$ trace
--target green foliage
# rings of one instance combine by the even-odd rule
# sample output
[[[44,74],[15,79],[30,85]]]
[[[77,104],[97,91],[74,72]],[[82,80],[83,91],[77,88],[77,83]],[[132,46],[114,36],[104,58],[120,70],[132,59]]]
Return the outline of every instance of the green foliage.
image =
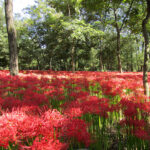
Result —
[[[72,66],[72,49],[74,46],[74,61],[76,70],[100,70],[100,66],[105,70],[117,70],[116,45],[117,41],[116,26],[116,22],[120,28],[123,26],[121,30],[120,39],[120,51],[123,70],[129,71],[141,71],[143,62],[143,41],[141,29],[142,20],[145,16],[146,2],[139,0],[134,2],[129,14],[128,13],[129,6],[133,0],[100,0],[102,1],[96,0],[36,0],[36,5],[26,8],[25,10],[28,16],[26,19],[19,15],[20,14],[15,15],[15,23],[17,31],[17,36],[19,55],[19,61],[20,69],[40,69],[67,70],[71,70]],[[8,68],[8,63],[9,59],[7,37],[5,23],[5,19],[3,9],[3,5],[0,6],[0,54],[0,69]],[[115,21],[114,10],[116,11],[117,17]],[[150,33],[150,27],[148,23],[147,28]]]
[[[48,0],[48,4],[52,7],[56,9],[58,12],[62,12],[65,16],[74,16],[77,12],[79,15],[80,11],[80,9],[79,11],[81,4],[82,0]]]
[[[0,1],[0,5],[1,3],[0,8],[0,69],[8,69],[8,62],[9,58],[8,49],[8,41],[6,27],[5,22],[4,9],[2,1]]]
[[[137,1],[136,2],[132,10],[131,11],[129,20],[127,24],[132,32],[132,33],[137,34],[141,33],[142,31],[142,21],[145,16],[145,11],[142,10],[146,10],[146,6],[143,2],[143,5],[139,4],[141,3]]]

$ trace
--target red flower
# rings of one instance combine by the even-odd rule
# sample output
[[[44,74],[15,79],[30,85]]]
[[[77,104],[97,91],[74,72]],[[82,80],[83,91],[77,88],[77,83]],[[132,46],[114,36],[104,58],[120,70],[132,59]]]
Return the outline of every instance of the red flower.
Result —
[[[34,141],[32,146],[31,147],[32,150],[67,150],[69,146],[67,143],[62,143],[58,140],[55,140],[50,138],[44,137],[41,139],[37,137]]]
[[[86,123],[82,120],[78,119],[69,119],[68,122],[65,123],[61,131],[61,136],[65,139],[70,141],[71,139],[75,139],[79,142],[84,143],[86,147],[88,147],[90,143],[90,135],[87,131],[87,127]]]
[[[150,136],[149,135],[144,129],[139,128],[134,131],[134,135],[139,138],[145,140],[150,140]]]

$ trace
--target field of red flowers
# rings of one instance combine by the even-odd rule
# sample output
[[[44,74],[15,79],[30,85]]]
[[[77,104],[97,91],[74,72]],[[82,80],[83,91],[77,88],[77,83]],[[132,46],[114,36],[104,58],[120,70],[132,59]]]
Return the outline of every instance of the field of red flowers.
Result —
[[[89,150],[121,150],[125,149],[130,150],[148,150],[150,141],[150,105],[143,93],[142,78],[142,73],[133,73],[129,72],[121,74],[117,72],[75,72],[75,73],[63,71],[56,72],[52,71],[40,71],[21,71],[18,76],[11,77],[8,71],[0,71],[0,150],[75,150],[83,148],[87,148]]]

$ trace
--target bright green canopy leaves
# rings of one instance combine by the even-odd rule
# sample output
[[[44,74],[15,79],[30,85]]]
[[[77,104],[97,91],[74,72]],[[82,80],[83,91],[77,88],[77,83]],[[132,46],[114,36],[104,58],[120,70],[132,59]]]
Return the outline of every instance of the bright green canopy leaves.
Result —
[[[143,62],[142,55],[143,57],[143,47],[142,45],[143,41],[141,29],[142,19],[145,17],[146,1],[142,0],[35,0],[35,5],[27,8],[25,10],[28,16],[27,18],[15,15],[17,34],[18,46],[20,61],[20,69],[49,69],[49,68],[57,70],[70,70],[73,56],[76,70],[101,70],[105,69],[112,70],[117,70],[117,60],[116,56],[117,52],[117,35],[116,24],[120,32],[120,58],[122,61],[123,70],[140,70]],[[0,26],[0,44],[1,48],[0,51],[1,52],[0,60],[3,56],[4,52],[8,51],[5,24],[4,14],[2,15],[0,8],[0,16],[1,14],[0,23],[2,20],[4,26]],[[147,25],[148,32],[150,32],[150,22]],[[132,3],[132,6],[129,13],[128,11]],[[72,54],[72,50],[74,50],[74,57]],[[5,55],[7,60],[9,55]]]
[[[74,40],[78,40],[85,41],[87,36],[87,38],[91,38],[91,39],[95,37],[96,37],[100,38],[104,33],[102,31],[94,29],[91,25],[87,24],[83,21],[82,21],[75,19],[75,20],[67,22],[63,22],[62,20],[62,24],[64,28],[64,30],[65,30],[71,33],[69,37],[70,39]]]
[[[59,12],[64,12],[62,13],[66,16],[72,16],[76,14],[76,13],[78,14],[81,12],[79,11],[81,4],[82,0],[48,0],[48,4],[52,7],[54,8]]]

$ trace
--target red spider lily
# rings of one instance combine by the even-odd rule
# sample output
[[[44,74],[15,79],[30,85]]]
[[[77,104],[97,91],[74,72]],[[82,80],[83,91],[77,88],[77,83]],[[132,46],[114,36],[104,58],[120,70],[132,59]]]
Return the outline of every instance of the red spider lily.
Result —
[[[67,143],[61,143],[59,142],[61,141],[52,139],[45,137],[44,137],[41,139],[40,139],[37,137],[34,141],[32,146],[31,147],[32,150],[67,150],[69,146]]]
[[[4,125],[6,126],[1,126],[0,129],[0,146],[5,147],[3,148],[8,148],[8,147],[11,141],[13,143],[18,143],[17,132],[17,130],[15,126],[11,125]]]
[[[5,147],[9,145],[9,142],[17,142],[22,139],[23,140],[30,138],[38,137],[40,135],[44,136],[48,138],[48,137],[52,139],[53,139],[59,136],[58,135],[57,130],[53,129],[56,128],[56,129],[61,127],[64,121],[64,119],[57,110],[50,111],[50,110],[45,112],[40,119],[38,116],[28,116],[24,111],[29,110],[25,108],[21,109],[23,110],[19,110],[13,111],[9,113],[4,113],[0,118],[1,123],[0,126],[1,127],[0,134],[0,145],[4,146]],[[20,142],[19,145],[21,144]],[[55,135],[54,133],[55,131]]]
[[[82,109],[81,111],[80,103],[77,101],[73,101],[69,103],[68,102],[60,106],[63,108],[63,113],[68,116],[72,118],[75,117],[81,117],[83,113]]]
[[[94,114],[99,114],[99,115],[107,118],[108,116],[108,114],[107,114],[110,109],[108,102],[107,104],[108,100],[108,99],[103,98],[99,99],[98,97],[94,96],[89,96],[83,99],[86,99],[79,102],[81,103],[80,105],[81,109],[83,112],[83,114],[89,113]]]
[[[122,106],[124,110],[124,112],[123,112],[126,117],[130,117],[138,115],[137,114],[137,105],[131,101],[130,101],[127,99],[123,98],[120,102],[120,103]]]
[[[5,101],[5,100],[0,97],[0,105],[2,106]]]
[[[81,101],[85,99],[89,94],[90,93],[82,91],[78,91],[74,92],[74,91],[70,93],[69,92],[69,96],[75,100],[77,100],[77,99]]]
[[[128,125],[126,126],[130,126],[136,128],[144,128],[146,125],[146,121],[142,119],[142,120],[135,119],[135,120],[131,118],[127,119],[124,119],[120,121],[120,125],[124,126]]]
[[[15,107],[18,107],[22,106],[22,105],[20,100],[15,98],[16,97],[6,97],[5,99],[1,101],[1,105],[3,109],[9,109],[10,110]]]
[[[144,129],[138,128],[132,133],[136,136],[136,137],[144,140],[150,140],[150,136]]]
[[[111,112],[115,111],[116,112],[120,112],[118,111],[122,109],[121,108],[120,104],[111,104],[109,107],[109,111]]]
[[[131,106],[128,106],[126,110],[123,111],[125,112],[123,112],[126,117],[130,117],[138,115],[137,114],[137,107],[136,109],[134,105],[129,105]]]
[[[5,147],[7,147],[9,142],[14,142],[18,143],[20,149],[62,149],[66,150],[69,142],[73,142],[73,140],[83,143],[88,147],[91,141],[89,133],[87,131],[87,124],[82,120],[76,118],[86,114],[97,114],[107,119],[109,112],[117,111],[121,110],[126,118],[119,122],[121,125],[126,127],[129,129],[130,133],[141,139],[149,139],[148,123],[146,120],[150,113],[150,103],[145,101],[146,99],[143,93],[142,84],[142,73],[125,73],[121,74],[116,72],[103,73],[95,72],[79,72],[73,73],[69,72],[41,71],[36,71],[26,71],[26,74],[21,73],[21,76],[12,77],[8,75],[9,71],[0,71],[0,107],[2,107],[2,113],[0,117],[0,142]],[[48,100],[59,101],[64,100],[65,104],[61,105],[62,111],[53,110],[49,109],[50,105]],[[92,94],[97,93],[102,90],[102,96],[110,97],[109,99],[103,98],[99,98],[96,96],[90,96],[91,92],[91,86],[97,86],[95,85],[100,84]],[[27,141],[28,137],[34,141],[32,146],[26,147],[24,141]],[[116,94],[120,96],[121,100],[114,103],[113,99]],[[68,143],[62,143],[57,139],[62,139]],[[46,103],[47,107],[40,107]],[[18,106],[18,109],[13,109]],[[1,135],[5,138],[3,140]],[[9,111],[5,111],[9,109]]]
[[[73,118],[76,117],[81,117],[83,113],[83,112],[80,107],[76,108],[70,107],[72,108],[65,109],[64,114],[68,116]]]
[[[71,139],[75,139],[79,142],[84,143],[86,147],[88,147],[90,143],[90,135],[87,131],[87,126],[85,122],[83,120],[79,119],[69,119],[68,122],[65,123],[61,131],[61,135],[65,140],[70,141]]]
[[[81,105],[81,109],[83,112],[83,114],[89,113],[94,114],[99,114],[100,112],[100,108],[99,103],[100,103],[98,98],[96,96],[92,96],[92,98],[87,97],[83,98],[86,100],[82,101],[83,102],[79,105]]]
[[[37,105],[38,106],[43,104],[47,104],[48,102],[48,100],[45,95],[31,91],[32,90],[26,90],[23,97],[23,102],[26,106],[26,104],[31,105]]]
[[[150,102],[146,102],[139,105],[139,107],[140,109],[145,111],[146,112],[150,114]]]
[[[26,116],[23,112],[15,111],[11,112],[13,113],[3,113],[2,117],[1,115],[0,118],[0,145],[4,147],[7,147],[9,144],[9,142],[13,142],[17,143],[19,139],[18,136],[18,130],[17,128],[20,122],[22,122],[25,118],[26,120]]]
[[[55,109],[51,110],[49,110],[44,113],[41,117],[42,117],[44,122],[49,122],[50,123],[52,127],[57,127],[55,128],[61,127],[64,122],[66,118],[62,115],[61,116],[60,112]]]

